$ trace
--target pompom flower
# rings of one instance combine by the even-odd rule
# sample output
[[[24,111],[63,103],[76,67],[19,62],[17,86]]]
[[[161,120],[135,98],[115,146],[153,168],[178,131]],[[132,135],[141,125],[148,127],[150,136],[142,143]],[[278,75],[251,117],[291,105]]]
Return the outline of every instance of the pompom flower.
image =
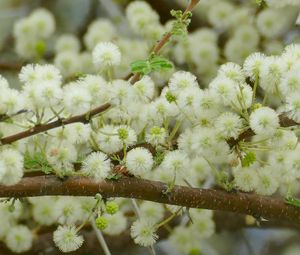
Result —
[[[134,240],[135,243],[146,247],[150,246],[154,244],[158,238],[158,236],[155,232],[156,230],[154,225],[150,222],[145,219],[143,219],[134,222],[131,227],[131,236]]]
[[[84,241],[82,236],[78,236],[75,226],[59,226],[56,231],[54,231],[53,235],[53,239],[56,246],[63,252],[70,252],[75,251],[79,248],[80,248]]]
[[[108,42],[103,42],[98,44],[97,44],[92,53],[93,59],[94,64],[102,67],[113,66],[119,65],[121,61],[121,53],[119,49],[115,44]]]
[[[126,166],[129,171],[133,174],[137,176],[143,176],[152,169],[153,165],[153,159],[152,155],[147,149],[143,148],[136,148],[129,151],[126,158]]]
[[[111,167],[110,166],[110,161],[108,157],[104,153],[100,152],[93,152],[83,161],[81,170],[85,175],[89,176],[94,177],[96,181],[104,180],[108,175],[110,171]]]
[[[280,125],[279,124],[279,118],[277,113],[272,109],[268,107],[262,107],[258,109],[251,113],[250,118],[250,126],[251,128],[256,134],[266,136],[272,136]]]

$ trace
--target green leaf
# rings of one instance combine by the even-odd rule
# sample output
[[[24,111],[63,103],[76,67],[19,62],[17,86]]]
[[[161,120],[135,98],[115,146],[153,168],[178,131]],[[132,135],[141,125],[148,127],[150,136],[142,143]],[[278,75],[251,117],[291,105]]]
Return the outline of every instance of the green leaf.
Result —
[[[48,162],[44,154],[39,152],[32,155],[31,155],[28,153],[25,154],[24,159],[24,165],[25,169],[31,170],[34,171],[41,171],[47,174],[51,173],[53,169],[52,168]]]
[[[155,56],[151,58],[149,59],[151,60],[139,60],[135,61],[130,64],[131,68],[131,71],[134,73],[139,73],[144,75],[148,74],[152,71],[159,71],[173,68],[173,64],[168,60],[165,58],[159,56]]]
[[[159,71],[167,69],[169,69],[173,68],[173,64],[167,59],[159,56],[154,56],[154,57],[150,59],[150,61],[151,69],[155,71]]]
[[[110,174],[106,179],[110,180],[115,181],[119,180],[122,176],[123,175],[116,173],[112,173],[114,174]]]
[[[256,156],[255,153],[251,152],[249,152],[242,158],[242,162],[241,162],[243,167],[248,167],[252,165],[256,160]]]
[[[285,200],[286,203],[292,205],[296,207],[300,207],[300,199],[289,197],[288,196]]]
[[[140,73],[144,75],[145,75],[151,72],[151,66],[149,61],[147,60],[139,60],[132,62],[130,65],[132,73]]]

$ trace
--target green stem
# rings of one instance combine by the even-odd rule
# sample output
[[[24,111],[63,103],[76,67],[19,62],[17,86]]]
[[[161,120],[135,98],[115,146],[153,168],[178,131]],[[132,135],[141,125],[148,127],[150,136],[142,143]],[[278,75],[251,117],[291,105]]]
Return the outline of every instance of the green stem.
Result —
[[[257,89],[259,81],[259,77],[260,76],[256,75],[255,82],[253,88],[252,103],[252,109],[254,105],[255,104]]]
[[[168,142],[171,143],[172,141],[172,140],[176,134],[182,123],[182,121],[179,121],[177,120],[174,127],[173,128],[173,129],[170,135],[169,134]]]
[[[158,229],[163,226],[169,222],[178,215],[178,214],[182,209],[182,207],[180,207],[177,211],[167,218],[155,226],[156,229]]]

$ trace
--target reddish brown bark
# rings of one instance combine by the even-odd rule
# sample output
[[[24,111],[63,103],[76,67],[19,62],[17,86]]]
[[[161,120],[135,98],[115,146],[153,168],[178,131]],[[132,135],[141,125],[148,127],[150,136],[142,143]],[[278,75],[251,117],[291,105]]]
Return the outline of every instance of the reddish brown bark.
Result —
[[[83,114],[74,116],[66,119],[59,119],[55,121],[45,124],[37,125],[29,129],[19,133],[9,136],[0,139],[0,144],[10,144],[21,139],[22,139],[53,129],[61,126],[79,122],[86,124],[89,123],[90,119],[96,115],[108,109],[111,105],[108,103],[106,103]]]
[[[270,220],[288,221],[294,224],[300,224],[300,208],[286,204],[282,199],[241,192],[229,193],[222,190],[208,189],[201,189],[182,186],[175,186],[171,193],[165,194],[166,186],[163,182],[152,181],[135,178],[128,178],[124,177],[116,181],[109,181],[95,182],[89,178],[81,177],[70,177],[64,180],[59,179],[54,176],[38,176],[36,177],[24,177],[18,184],[11,186],[0,185],[0,197],[24,197],[33,196],[56,195],[89,196],[93,196],[99,192],[104,197],[121,197],[132,198],[182,206],[190,208],[201,208],[224,211],[252,215],[257,218],[261,217]]]

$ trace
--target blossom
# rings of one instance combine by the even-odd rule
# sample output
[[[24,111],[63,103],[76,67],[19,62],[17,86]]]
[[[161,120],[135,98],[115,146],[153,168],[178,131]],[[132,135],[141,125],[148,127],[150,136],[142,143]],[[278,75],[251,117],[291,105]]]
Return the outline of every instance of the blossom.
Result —
[[[12,227],[9,229],[5,239],[6,244],[13,252],[20,253],[28,251],[32,246],[33,238],[33,234],[27,226],[19,225],[15,225],[17,226]]]
[[[134,240],[135,243],[146,247],[150,246],[154,244],[158,238],[158,236],[155,232],[156,230],[154,224],[149,221],[145,219],[141,219],[134,222],[131,227],[131,236]]]
[[[231,138],[229,137],[237,138],[241,131],[243,126],[243,122],[241,118],[236,114],[228,112],[226,112],[224,113],[216,119],[215,126],[216,129],[218,133],[225,138]]]
[[[1,162],[4,164],[0,165],[1,178],[0,181],[3,185],[13,185],[19,182],[23,176],[23,160],[24,162],[23,156],[17,150],[11,149],[6,149],[0,152],[0,154]]]
[[[177,95],[183,91],[184,89],[191,88],[197,88],[198,86],[197,80],[196,76],[195,76],[189,72],[181,71],[177,71],[179,72],[174,73],[170,79],[169,81],[169,85],[170,91],[176,94]]]
[[[267,136],[271,136],[274,134],[276,130],[279,126],[279,118],[277,113],[272,109],[268,107],[262,107],[258,109],[251,113],[250,118],[250,126],[253,131],[257,134]]]
[[[100,152],[93,152],[83,161],[81,171],[82,169],[83,174],[94,177],[96,181],[104,180],[108,175],[111,169],[110,164],[110,159],[104,153]]]
[[[263,54],[258,52],[254,52],[256,53],[253,53],[246,58],[243,65],[243,70],[246,76],[250,78],[253,82],[254,81],[259,78],[261,66],[263,65],[264,58],[267,57]]]
[[[78,235],[75,226],[60,226],[54,231],[53,235],[53,239],[56,246],[63,252],[71,252],[76,250],[82,246],[83,242],[83,237]]]
[[[133,174],[137,176],[143,176],[152,169],[153,163],[153,159],[152,155],[147,149],[143,148],[134,148],[127,153],[126,160],[126,166],[129,171]]]
[[[92,54],[93,56],[93,61],[95,65],[104,66],[104,67],[111,66],[119,65],[121,61],[121,53],[119,49],[115,44],[108,42],[104,42],[97,44],[94,49]]]

